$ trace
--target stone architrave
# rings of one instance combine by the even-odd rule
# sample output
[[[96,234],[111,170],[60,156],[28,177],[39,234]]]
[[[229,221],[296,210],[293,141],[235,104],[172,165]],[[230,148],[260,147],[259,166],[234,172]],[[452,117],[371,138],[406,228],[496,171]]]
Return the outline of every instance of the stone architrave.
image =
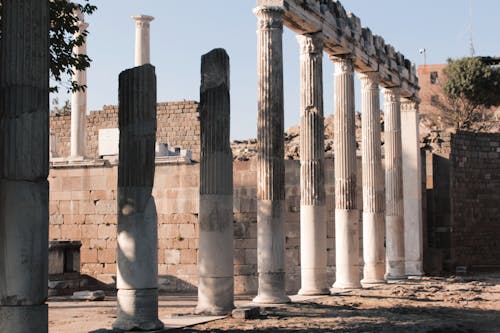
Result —
[[[404,209],[404,227],[405,265],[406,275],[413,276],[420,276],[424,274],[423,267],[423,241],[421,175],[421,168],[419,138],[419,121],[418,104],[416,101],[404,98],[401,103],[401,132],[402,140],[405,144],[402,147],[403,179]]]
[[[0,54],[0,158],[2,162],[0,166],[0,332],[35,332],[48,333],[48,309],[45,303],[47,297],[48,265],[48,234],[49,216],[48,211],[49,189],[47,178],[49,167],[49,46],[48,38],[49,30],[49,10],[47,1],[31,0],[3,0],[2,5],[2,32]]]
[[[300,179],[301,195],[300,221],[301,263],[301,288],[298,294],[305,295],[319,295],[330,293],[326,275],[327,257],[326,235],[327,233],[326,218],[324,162],[324,127],[323,104],[322,61],[323,46],[321,34],[297,36],[301,51],[301,108],[300,147],[301,175]]]
[[[282,44],[283,24],[282,15],[284,11],[282,7],[260,6],[253,10],[258,19],[258,43],[257,47],[258,57],[258,119],[257,144],[258,156],[257,179],[257,227],[258,295],[253,301],[259,303],[284,303],[290,301],[285,290],[285,245],[284,222],[285,197],[284,141],[283,66]]]
[[[117,318],[113,325],[113,329],[127,331],[153,331],[163,328],[163,324],[158,318],[158,255],[157,216],[155,202],[152,194],[155,166],[156,116],[156,81],[155,68],[151,65],[142,65],[122,72],[119,77],[119,125],[120,131],[119,152],[118,187],[117,284],[117,295],[118,309]]]
[[[136,29],[135,32],[135,66],[140,66],[146,64],[150,64],[150,22],[154,20],[154,17],[146,15],[140,15],[136,16],[132,16],[132,18],[135,22]]]
[[[87,92],[86,89],[73,92],[71,102],[71,133],[70,154],[70,158],[74,160],[79,160],[84,158],[86,154],[86,121],[87,99]],[[86,86],[87,82],[87,77],[86,70],[79,70],[73,68],[72,80],[81,86]],[[77,23],[79,29],[74,36],[75,39],[79,38],[89,25],[84,20],[83,12],[82,14],[78,9],[75,13],[79,20]],[[85,36],[83,36],[84,40],[83,44],[79,46],[74,46],[73,51],[73,55],[86,54],[87,50]]]
[[[230,145],[230,68],[229,57],[224,49],[216,49],[202,56],[201,65],[200,112],[201,151],[200,164],[199,239],[198,264],[199,277],[198,292],[198,302],[195,312],[212,315],[228,314],[234,307],[233,222],[233,188],[232,153]]]
[[[364,269],[363,284],[371,284],[384,283],[385,265],[385,260],[384,237],[385,233],[384,210],[385,205],[384,188],[384,178],[381,155],[380,97],[379,80],[378,72],[360,73],[362,104],[362,166],[363,200],[363,247]]]
[[[345,289],[360,288],[359,255],[359,212],[356,206],[356,184],[357,180],[356,169],[355,111],[354,98],[354,67],[352,57],[330,57],[334,63],[335,71],[334,80],[335,132],[334,145],[335,193],[335,231],[336,265],[336,280],[333,286],[334,289]]]
[[[385,118],[385,167],[386,211],[386,278],[390,280],[405,278],[404,245],[404,218],[403,195],[402,152],[401,129],[401,116],[400,93],[398,88],[384,89],[385,104],[384,107]]]

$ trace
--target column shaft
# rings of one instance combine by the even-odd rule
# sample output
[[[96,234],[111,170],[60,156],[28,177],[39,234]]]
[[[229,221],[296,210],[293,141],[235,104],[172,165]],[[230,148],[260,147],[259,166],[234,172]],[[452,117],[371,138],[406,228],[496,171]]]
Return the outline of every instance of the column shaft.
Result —
[[[213,315],[227,314],[234,306],[233,225],[233,182],[232,153],[230,145],[230,92],[229,57],[224,49],[215,49],[203,56],[201,64],[200,114],[201,138],[200,177],[199,234],[198,268],[199,274],[198,297],[198,304],[195,312]]]
[[[155,68],[149,64],[123,71],[119,77],[119,125],[120,131],[118,181],[117,289],[118,312],[116,321],[112,324],[114,329],[128,331],[138,330],[145,331],[163,329],[163,323],[158,320],[158,255],[157,216],[155,203],[152,194],[155,166],[156,116],[156,81]]]
[[[404,240],[405,248],[405,267],[407,275],[418,276],[424,274],[423,269],[423,241],[421,175],[420,149],[419,140],[419,124],[418,103],[407,99],[403,99],[401,106],[402,111],[401,115],[402,141],[406,143],[403,146],[403,182],[404,204],[404,224],[405,236]]]
[[[2,32],[0,54],[0,204],[0,332],[22,333],[27,332],[48,332],[48,310],[46,306],[48,273],[48,184],[47,180],[49,163],[48,155],[49,127],[49,46],[48,42],[49,20],[48,2],[35,0],[18,1],[6,0],[2,2]]]
[[[384,176],[382,167],[381,152],[381,138],[379,88],[379,74],[375,72],[360,74],[362,103],[362,165],[363,199],[363,245],[364,273],[363,284],[384,283],[385,264],[384,233],[385,233],[384,212],[385,201],[384,194]]]
[[[285,254],[284,215],[285,202],[284,181],[285,176],[284,163],[284,141],[283,66],[282,43],[283,24],[282,17],[283,9],[279,7],[257,7],[254,12],[258,18],[258,91],[258,115],[257,148],[258,152],[257,183],[257,227],[258,277],[259,283],[257,296],[253,301],[261,303],[281,303],[290,301],[285,292]]]
[[[348,57],[331,57],[335,64],[334,86],[335,130],[334,150],[335,156],[334,162],[335,172],[335,231],[336,253],[336,280],[333,288],[361,288],[360,282],[359,261],[359,214],[356,204],[356,155],[354,93],[354,68],[352,59]]]
[[[323,44],[321,34],[297,36],[301,51],[301,112],[300,135],[300,152],[301,174],[300,180],[301,192],[300,226],[301,258],[301,288],[298,294],[307,295],[329,294],[326,274],[327,259],[326,240],[326,213],[324,179],[324,127],[323,104],[322,62]]]
[[[399,279],[405,277],[404,256],[404,246],[403,189],[402,166],[402,152],[401,129],[400,95],[398,89],[384,89],[385,101],[384,111],[385,113],[385,177],[386,199],[386,277],[389,279]]]
[[[140,66],[146,64],[150,64],[150,22],[154,20],[153,16],[142,15],[138,16],[132,16],[132,19],[136,22],[135,39],[135,66]]]
[[[71,134],[70,157],[73,159],[83,159],[86,154],[86,126],[87,94],[86,89],[72,92],[71,113]],[[81,71],[73,68],[74,73],[71,79],[79,84],[78,85],[83,86],[87,84],[87,79],[86,70]],[[84,22],[83,14],[79,11],[77,13],[79,20],[77,24],[79,28],[79,31],[75,33],[75,39],[80,37],[84,30],[88,28],[88,23]],[[74,55],[85,54],[87,53],[86,42],[86,41],[80,46],[74,46],[73,51]]]

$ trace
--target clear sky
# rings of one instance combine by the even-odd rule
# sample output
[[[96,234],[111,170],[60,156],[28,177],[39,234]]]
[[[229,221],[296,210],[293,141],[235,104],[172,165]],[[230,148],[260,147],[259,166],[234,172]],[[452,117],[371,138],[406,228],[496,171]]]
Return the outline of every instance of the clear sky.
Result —
[[[89,56],[94,60],[88,72],[88,110],[99,110],[104,105],[117,104],[118,76],[120,72],[134,66],[134,23],[130,16],[140,14],[152,15],[156,18],[151,25],[151,63],[155,65],[158,83],[158,102],[184,100],[199,100],[200,68],[200,56],[212,49],[221,47],[226,49],[231,59],[231,138],[236,139],[256,137],[257,102],[256,45],[256,18],[252,12],[257,1],[249,0],[91,0],[99,9],[87,19],[90,33],[87,43]],[[495,0],[345,0],[341,2],[345,8],[360,17],[362,25],[370,28],[374,34],[378,34],[417,65],[423,64],[423,56],[418,53],[424,47],[427,51],[427,63],[445,63],[447,58],[456,58],[469,55],[469,3],[472,3],[472,28],[476,55],[500,56],[500,0]],[[293,32],[285,28],[284,40],[285,129],[299,122],[299,49]],[[324,86],[325,116],[333,113],[333,66],[325,55],[324,60]],[[356,81],[357,99],[356,110],[359,110],[359,81]],[[70,99],[70,95],[60,94],[59,101]]]

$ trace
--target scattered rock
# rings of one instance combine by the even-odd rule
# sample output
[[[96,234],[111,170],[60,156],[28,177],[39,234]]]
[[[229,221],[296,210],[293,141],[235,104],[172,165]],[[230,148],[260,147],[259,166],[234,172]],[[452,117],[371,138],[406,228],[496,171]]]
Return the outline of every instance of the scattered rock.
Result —
[[[101,290],[96,290],[98,291],[84,291],[74,292],[72,298],[72,299],[77,300],[98,301],[103,301],[105,297],[105,293]]]

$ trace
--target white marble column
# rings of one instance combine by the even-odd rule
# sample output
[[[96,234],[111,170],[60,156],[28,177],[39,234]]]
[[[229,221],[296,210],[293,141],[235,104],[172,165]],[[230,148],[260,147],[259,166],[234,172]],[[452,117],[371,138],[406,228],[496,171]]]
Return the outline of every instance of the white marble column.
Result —
[[[132,16],[132,18],[135,22],[136,29],[135,32],[135,66],[140,66],[146,64],[150,64],[150,22],[154,20],[154,17],[145,15],[141,15],[137,16]]]
[[[384,188],[384,176],[382,167],[381,152],[380,96],[379,83],[379,76],[378,72],[360,73],[362,105],[362,166],[363,200],[363,249],[364,269],[363,284],[371,284],[384,283],[385,265],[385,259],[384,236],[385,232],[384,209],[385,205]]]
[[[230,143],[230,78],[229,57],[224,49],[216,49],[202,56],[201,67],[200,114],[201,147],[200,166],[199,238],[198,265],[199,276],[198,293],[198,302],[195,312],[200,314],[219,315],[224,315],[231,311],[234,307],[233,220],[233,168],[232,153]]]
[[[117,199],[118,203],[117,246],[117,299],[118,307],[117,316],[112,328],[119,331],[155,331],[163,328],[163,324],[158,318],[158,248],[157,215],[155,203],[152,193],[155,169],[155,148],[157,123],[156,110],[156,81],[155,68],[151,65],[148,64],[121,72],[119,78],[119,125],[120,131]]]
[[[85,87],[84,90],[80,90],[72,92],[71,105],[71,134],[70,155],[70,159],[75,160],[79,160],[84,159],[86,152],[86,122],[87,100],[87,92]],[[79,86],[86,86],[87,80],[86,70],[78,70],[74,67],[73,70],[72,81],[76,81]],[[77,24],[79,31],[75,33],[74,39],[79,38],[82,34],[82,32],[88,28],[88,23],[85,22],[83,14],[78,10],[75,14],[77,15],[79,20]],[[86,54],[87,50],[85,36],[82,36],[84,40],[83,44],[79,46],[74,46],[73,51],[73,55]]]
[[[258,153],[257,182],[257,227],[258,295],[253,301],[259,303],[279,303],[290,302],[285,290],[285,245],[284,222],[285,197],[284,140],[283,67],[282,41],[283,27],[282,15],[284,11],[281,7],[261,7],[254,8],[254,12],[258,19],[258,43],[257,48],[258,58],[258,114],[257,149]]]
[[[0,239],[0,332],[18,333],[31,332],[48,333],[47,289],[48,273],[48,236],[49,216],[48,211],[49,189],[47,178],[49,169],[49,18],[48,1],[30,0],[3,0],[2,5],[2,31],[0,53],[0,126]]]
[[[301,95],[300,151],[301,175],[300,179],[301,195],[300,221],[301,279],[301,288],[298,294],[305,295],[320,295],[329,293],[326,271],[327,261],[326,234],[327,230],[324,179],[324,131],[323,98],[322,64],[323,42],[321,33],[311,35],[298,35],[297,39],[300,45]]]
[[[335,231],[336,265],[336,280],[332,288],[347,289],[360,288],[359,255],[359,212],[356,206],[356,184],[357,180],[356,169],[355,111],[354,98],[354,71],[353,60],[349,57],[330,57],[335,66],[334,85],[334,97],[335,117],[334,140],[335,194]]]
[[[385,122],[385,173],[386,207],[386,279],[401,279],[405,277],[404,248],[404,222],[403,191],[402,158],[401,123],[400,93],[398,88],[393,88],[389,89],[384,89],[385,105],[384,104]]]
[[[405,248],[405,264],[406,274],[412,276],[420,276],[424,274],[423,269],[423,242],[422,209],[421,172],[419,133],[419,121],[418,104],[416,101],[408,99],[402,99],[401,108],[401,133],[403,145],[402,148],[404,208],[404,224],[405,236],[404,240]]]

